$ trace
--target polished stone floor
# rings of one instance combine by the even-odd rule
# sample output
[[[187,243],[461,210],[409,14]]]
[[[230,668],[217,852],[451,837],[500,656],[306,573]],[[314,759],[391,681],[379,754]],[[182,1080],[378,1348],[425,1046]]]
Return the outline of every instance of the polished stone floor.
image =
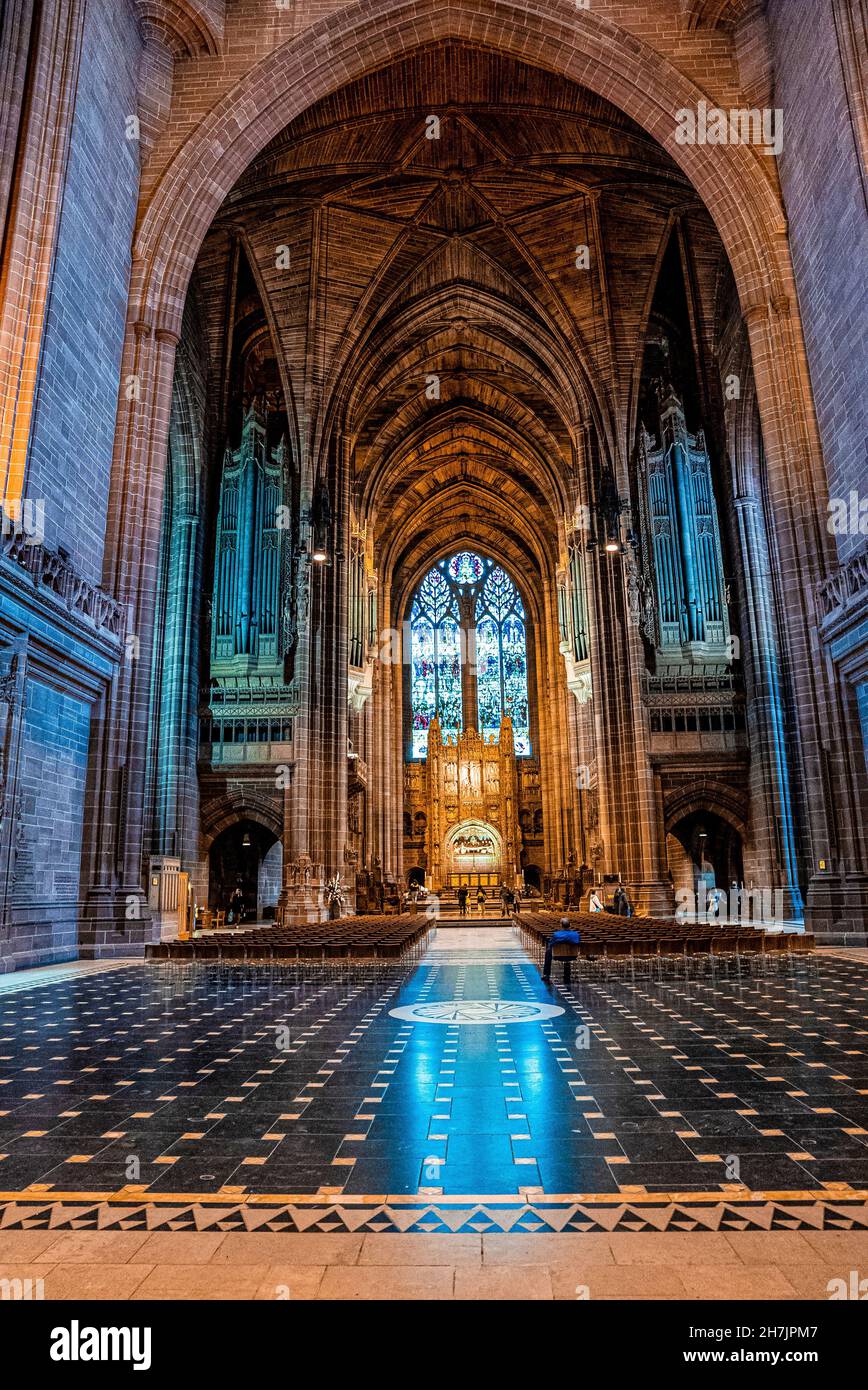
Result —
[[[510,931],[472,928],[441,932],[422,964],[349,973],[287,968],[145,965],[32,972],[0,982],[0,1202],[100,1200],[278,1202],[328,1200],[445,1206],[461,1200],[527,1205],[744,1199],[864,1202],[868,1182],[868,965],[827,957],[765,976],[642,979],[603,976],[548,988]]]
[[[268,969],[73,964],[0,980],[0,1279],[48,1300],[202,1300],[826,1300],[867,1264],[865,1010],[868,968],[854,953],[768,977],[637,980],[602,976],[547,990],[511,932],[473,929],[441,931],[421,966],[346,977]]]

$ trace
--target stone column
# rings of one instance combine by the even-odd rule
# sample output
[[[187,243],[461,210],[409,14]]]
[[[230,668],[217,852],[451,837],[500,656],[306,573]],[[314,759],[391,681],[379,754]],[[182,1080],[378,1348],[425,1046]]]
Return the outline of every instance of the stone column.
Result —
[[[112,681],[101,720],[96,723],[91,738],[86,823],[94,827],[93,841],[85,850],[84,869],[89,885],[81,941],[94,948],[136,939],[150,939],[149,914],[143,889],[146,768],[152,687],[153,640],[158,589],[160,536],[177,334],[139,320],[129,326],[122,362],[121,395],[108,514],[104,587],[126,606],[128,612],[126,659]]]
[[[752,495],[734,498],[744,593],[744,621],[749,630],[752,677],[748,712],[753,732],[751,766],[751,822],[756,853],[767,876],[759,880],[764,887],[785,889],[784,909],[786,916],[801,919],[804,907],[798,879],[798,860],[793,811],[791,780],[786,743],[784,694],[772,600],[770,563],[760,500]]]
[[[84,0],[44,0],[32,27],[29,0],[12,0],[6,7],[0,33],[0,117],[0,213],[6,204],[7,215],[0,280],[0,501],[8,505],[20,502],[26,484],[25,471],[53,262],[62,207],[64,181],[74,113],[84,19]],[[30,73],[27,69],[27,44],[30,48]],[[11,156],[17,132],[17,156]]]
[[[637,630],[628,623],[622,556],[594,552],[593,617],[591,624],[591,660],[593,680],[593,713],[598,764],[600,831],[605,853],[599,871],[621,874],[626,887],[634,893],[637,903],[656,915],[669,913],[673,904],[670,886],[664,878],[657,824],[658,811],[647,718],[641,699],[640,679],[645,657]]]
[[[334,513],[329,564],[317,563],[304,554],[300,563],[307,567],[303,581],[307,594],[305,627],[299,630],[296,668],[301,706],[294,757],[293,806],[285,833],[284,881],[279,905],[282,922],[313,922],[322,919],[326,911],[322,892],[324,880],[345,871],[343,850],[347,839],[348,717],[348,571],[345,557],[349,535],[348,472],[345,446],[340,444],[334,472],[333,493]]]
[[[20,749],[24,719],[25,687],[27,656],[26,639],[22,639],[12,649],[10,669],[0,677],[0,699],[7,707],[3,744],[0,748],[0,863],[0,910],[3,914],[2,926],[7,926],[16,853],[16,830],[19,806],[19,787]]]
[[[567,808],[573,803],[570,791],[570,768],[565,700],[573,698],[564,688],[563,667],[559,650],[559,639],[556,587],[544,576],[542,590],[542,611],[537,651],[544,677],[538,681],[541,748],[539,748],[546,870],[556,881],[566,868],[570,847],[567,831]]]
[[[315,903],[317,915],[311,918],[307,914],[314,906],[301,891],[305,889],[305,863],[311,860],[308,852],[309,830],[308,817],[312,710],[309,695],[311,652],[310,613],[311,567],[306,509],[302,508],[293,569],[293,594],[286,599],[294,605],[295,643],[293,682],[299,694],[298,713],[293,722],[293,745],[291,783],[283,787],[283,845],[282,886],[277,908],[277,921],[284,923],[318,919],[319,901]],[[310,494],[311,479],[304,476],[301,481],[301,495]]]
[[[188,797],[197,805],[198,795],[191,796],[187,783],[191,776],[198,792],[198,783],[195,773],[197,747],[190,749],[190,740],[199,730],[194,696],[198,688],[199,636],[196,618],[197,592],[197,562],[199,519],[196,515],[174,515],[165,542],[171,546],[168,570],[168,586],[161,696],[155,712],[156,836],[155,848],[158,853],[181,856],[185,870],[194,869],[198,826],[188,826],[186,814]]]
[[[794,784],[801,824],[800,847],[807,884],[806,923],[820,931],[862,930],[868,917],[868,850],[864,812],[868,797],[864,760],[851,757],[860,735],[848,718],[819,640],[815,588],[835,567],[833,539],[826,530],[828,496],[801,333],[788,298],[758,301],[745,307],[765,449],[769,512],[774,521],[773,546],[791,711],[791,738],[798,775]]]

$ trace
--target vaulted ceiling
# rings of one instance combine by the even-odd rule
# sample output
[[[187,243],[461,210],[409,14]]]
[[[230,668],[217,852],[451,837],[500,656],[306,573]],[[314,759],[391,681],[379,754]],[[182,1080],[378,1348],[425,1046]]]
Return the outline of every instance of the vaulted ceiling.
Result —
[[[541,567],[557,545],[557,522],[586,491],[587,441],[592,434],[615,465],[629,453],[645,327],[658,268],[676,217],[689,235],[698,300],[707,308],[696,334],[707,340],[724,256],[715,229],[691,187],[662,149],[615,108],[572,83],[488,51],[455,44],[424,49],[353,84],[302,114],[255,160],[231,194],[203,247],[198,284],[210,312],[215,359],[225,332],[226,282],[232,247],[240,238],[250,259],[285,386],[294,447],[303,458],[322,459],[337,436],[351,450],[356,517],[375,528],[383,565],[406,576],[421,570],[450,534],[472,525],[475,542],[486,529],[515,565]]]

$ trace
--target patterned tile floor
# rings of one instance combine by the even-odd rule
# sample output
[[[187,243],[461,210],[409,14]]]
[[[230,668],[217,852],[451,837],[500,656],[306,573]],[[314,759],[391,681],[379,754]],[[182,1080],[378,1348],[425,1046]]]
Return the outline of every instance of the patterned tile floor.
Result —
[[[442,931],[421,966],[344,976],[288,970],[69,965],[0,981],[0,1280],[37,1281],[46,1300],[205,1299],[653,1299],[822,1300],[868,1264],[868,1072],[865,1022],[868,966],[844,956],[766,978],[592,979],[548,990],[510,932]]]
[[[469,930],[441,934],[421,965],[344,975],[313,970],[132,964],[109,971],[77,972],[0,995],[0,1201],[271,1202],[334,1200],[391,1206],[505,1201],[506,1209],[529,1205],[713,1203],[741,1200],[864,1203],[868,1187],[868,968],[829,957],[768,977],[641,980],[600,978],[548,989],[510,932]]]

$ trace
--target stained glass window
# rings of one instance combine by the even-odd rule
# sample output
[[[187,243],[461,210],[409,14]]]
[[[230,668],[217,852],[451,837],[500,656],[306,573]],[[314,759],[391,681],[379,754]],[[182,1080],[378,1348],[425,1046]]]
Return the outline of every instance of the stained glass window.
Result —
[[[505,571],[499,566],[491,566],[477,601],[476,612],[478,693],[480,730],[484,738],[498,737],[501,717],[506,714],[512,721],[516,754],[530,755],[527,656],[525,614],[517,589]]]
[[[435,566],[419,585],[411,610],[411,660],[412,758],[419,759],[426,757],[430,722],[438,714],[444,734],[455,737],[462,726],[462,663],[461,608],[464,603],[465,621],[476,625],[476,666],[480,733],[487,739],[499,736],[501,718],[506,713],[512,720],[516,754],[530,755],[530,738],[525,614],[517,588],[503,569],[490,560],[465,550]]]
[[[417,592],[411,611],[411,678],[413,758],[424,758],[427,752],[428,729],[435,714],[439,715],[443,732],[455,736],[461,726],[461,678],[459,610],[455,590],[439,568],[434,568],[424,579]]]
[[[480,557],[470,552],[465,551],[456,555],[448,562],[447,571],[449,578],[460,585],[473,584],[478,582],[483,578],[484,570],[484,563]]]

